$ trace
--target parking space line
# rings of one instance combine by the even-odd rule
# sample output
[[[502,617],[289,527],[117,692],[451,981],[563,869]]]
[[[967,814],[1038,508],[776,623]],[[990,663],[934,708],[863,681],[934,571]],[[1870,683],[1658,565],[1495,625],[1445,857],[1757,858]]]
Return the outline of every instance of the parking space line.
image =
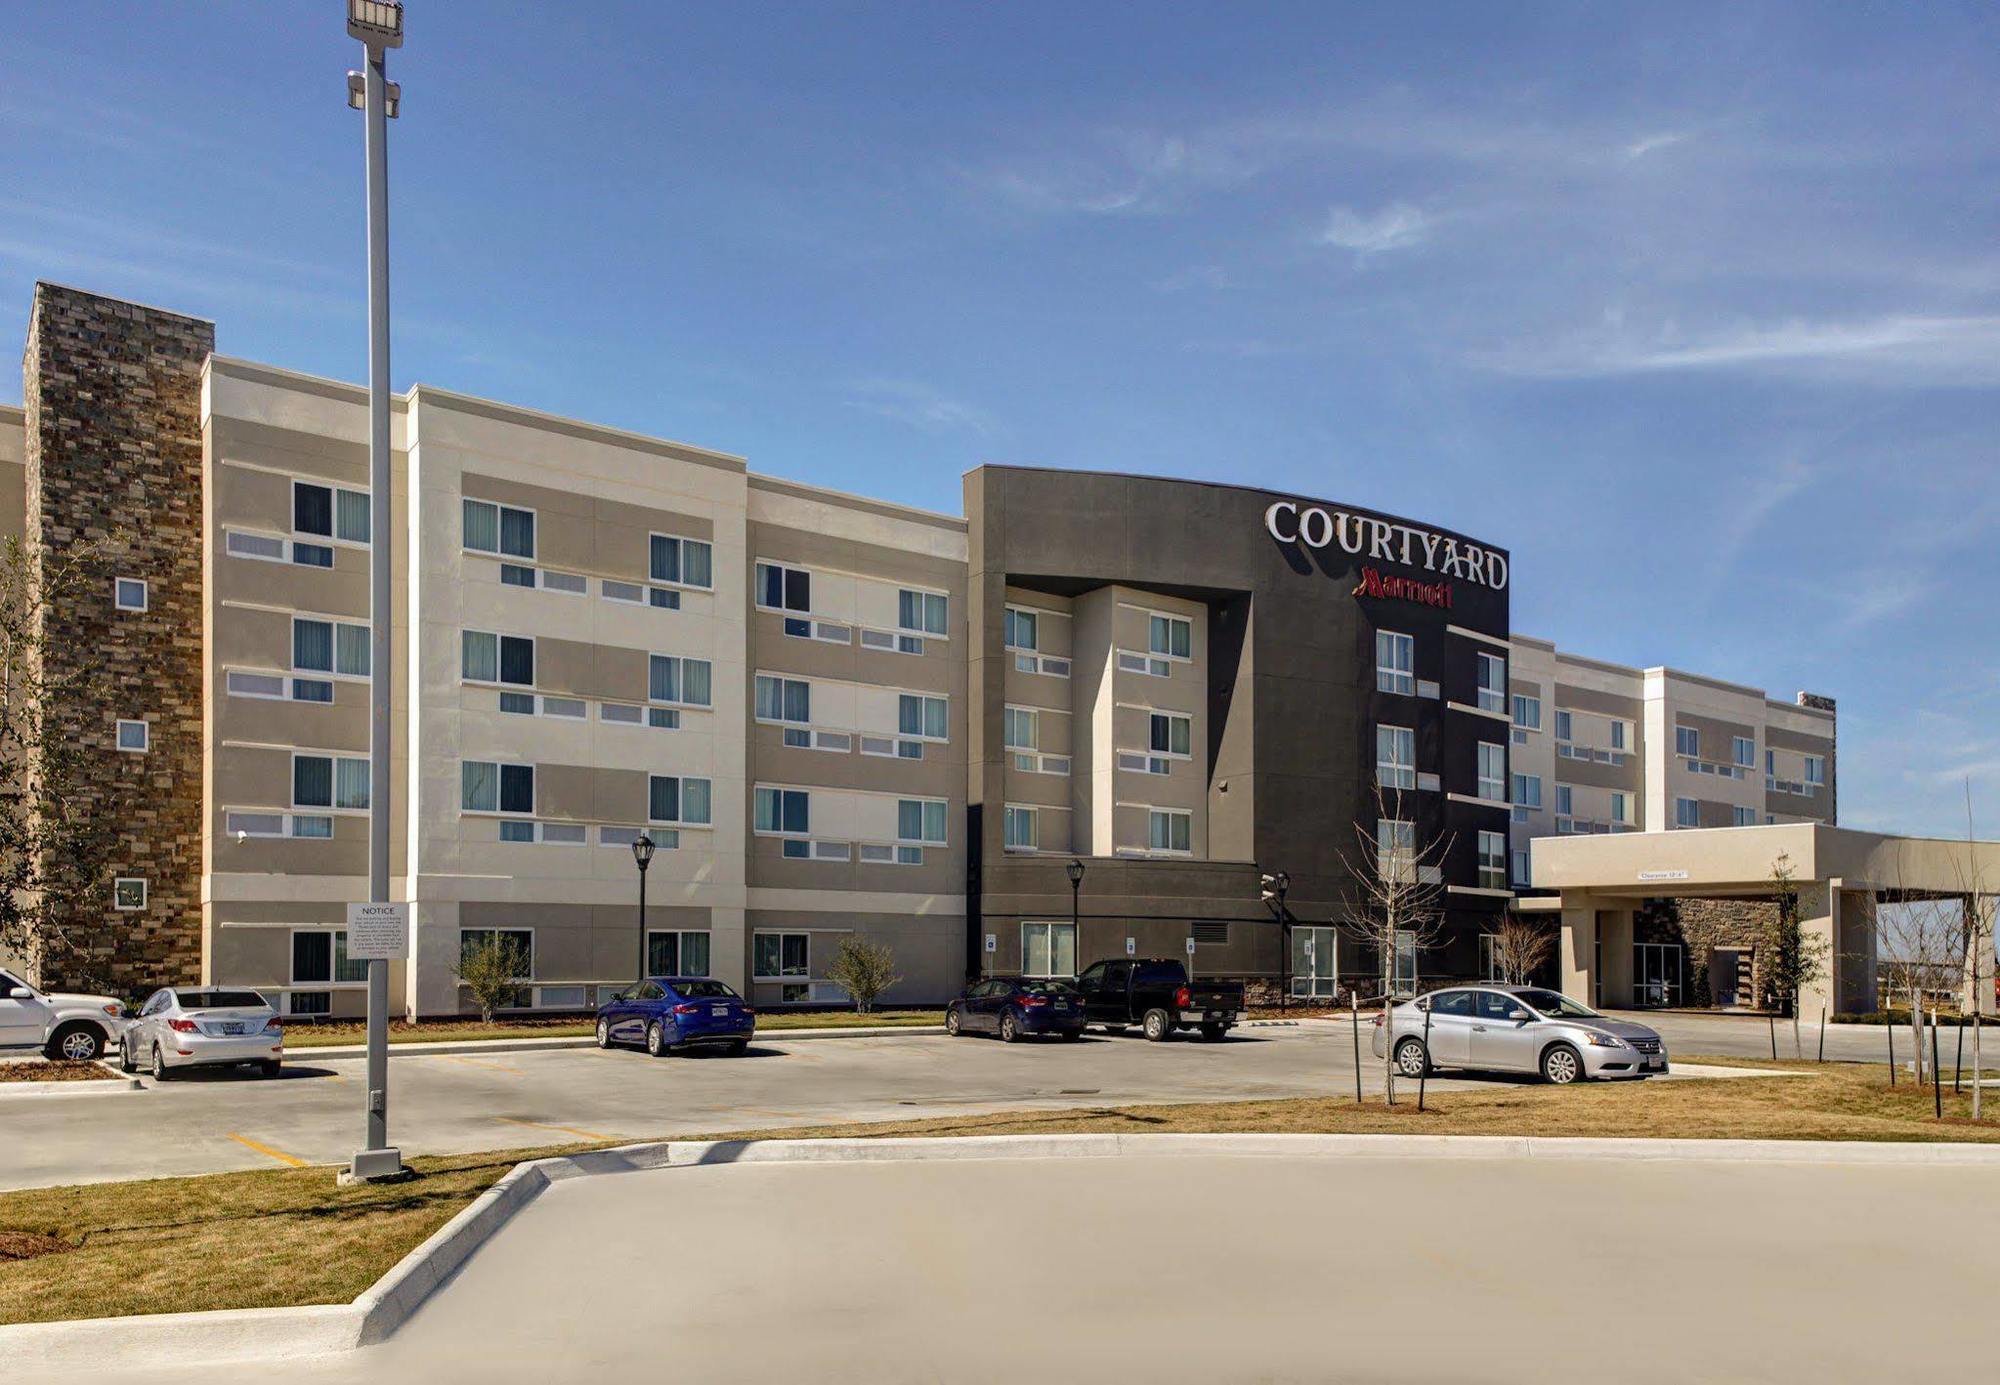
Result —
[[[524,1127],[570,1134],[585,1139],[595,1141],[609,1141],[620,1137],[580,1129],[563,1125],[550,1124],[503,1116],[495,1116],[495,1120]]]
[[[229,1132],[229,1138],[250,1149],[290,1167],[301,1168],[309,1166],[307,1161],[236,1133]]]
[[[522,1075],[521,1069],[481,1059],[456,1055],[442,1055],[449,1061],[475,1066],[516,1075]]]

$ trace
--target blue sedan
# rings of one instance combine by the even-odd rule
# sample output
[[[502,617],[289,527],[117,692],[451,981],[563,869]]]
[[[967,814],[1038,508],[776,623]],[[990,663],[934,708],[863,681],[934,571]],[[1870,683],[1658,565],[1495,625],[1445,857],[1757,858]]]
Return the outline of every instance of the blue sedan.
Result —
[[[680,977],[647,977],[633,984],[599,1006],[596,1028],[596,1046],[604,1049],[620,1043],[642,1043],[649,1054],[658,1057],[673,1051],[698,1046],[719,1047],[732,1055],[744,1052],[755,1029],[754,1011],[728,985],[710,978]]]

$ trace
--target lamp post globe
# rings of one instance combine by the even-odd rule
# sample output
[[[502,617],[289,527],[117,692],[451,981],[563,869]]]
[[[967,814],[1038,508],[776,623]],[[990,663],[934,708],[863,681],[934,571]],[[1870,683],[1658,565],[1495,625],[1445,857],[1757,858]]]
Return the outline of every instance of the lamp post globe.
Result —
[[[648,972],[648,960],[646,916],[646,872],[657,846],[649,835],[642,831],[632,842],[632,853],[639,875],[638,954],[638,975],[642,980]]]

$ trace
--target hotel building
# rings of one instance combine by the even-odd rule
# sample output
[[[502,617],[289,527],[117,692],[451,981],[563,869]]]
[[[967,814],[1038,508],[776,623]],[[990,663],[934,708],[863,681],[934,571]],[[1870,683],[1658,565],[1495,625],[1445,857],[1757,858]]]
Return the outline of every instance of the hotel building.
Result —
[[[359,1013],[363,970],[344,956],[345,904],[366,897],[366,813],[379,792],[392,809],[392,896],[412,905],[413,955],[392,969],[392,996],[411,1015],[457,1013],[468,1003],[452,969],[466,940],[501,933],[522,945],[524,1007],[580,1010],[639,970],[716,975],[766,1006],[839,1001],[826,969],[844,937],[887,943],[901,975],[887,1002],[937,1002],[983,971],[1069,974],[1101,956],[1191,956],[1195,970],[1322,1000],[1369,982],[1378,964],[1339,925],[1354,876],[1435,841],[1448,924],[1433,944],[1396,957],[1398,984],[1485,974],[1486,936],[1529,884],[1531,840],[1544,836],[1834,819],[1834,709],[1820,698],[1784,704],[1714,678],[1586,660],[1510,631],[1508,554],[1485,540],[1327,500],[1200,482],[989,465],[966,474],[963,516],[928,512],[752,473],[742,458],[420,386],[394,399],[392,524],[378,525],[369,492],[363,389],[219,355],[207,321],[43,284],[29,319],[24,410],[0,409],[0,529],[53,552],[88,543],[103,578],[48,611],[53,649],[107,673],[76,720],[119,837],[85,970],[127,991],[192,979],[258,986],[298,1015]],[[394,549],[393,783],[368,782],[368,551],[378,541]],[[642,936],[632,841],[654,839]],[[1290,878],[1284,924],[1260,894],[1263,873]]]

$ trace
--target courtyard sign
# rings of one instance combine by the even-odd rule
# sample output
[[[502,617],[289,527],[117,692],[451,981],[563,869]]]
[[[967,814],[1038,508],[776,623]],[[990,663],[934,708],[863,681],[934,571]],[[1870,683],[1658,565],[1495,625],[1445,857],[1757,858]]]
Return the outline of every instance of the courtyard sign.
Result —
[[[1264,516],[1267,529],[1280,543],[1302,543],[1318,550],[1337,544],[1346,554],[1425,569],[1441,576],[1474,582],[1498,591],[1507,588],[1509,564],[1504,554],[1427,529],[1380,518],[1282,500],[1269,505]]]

